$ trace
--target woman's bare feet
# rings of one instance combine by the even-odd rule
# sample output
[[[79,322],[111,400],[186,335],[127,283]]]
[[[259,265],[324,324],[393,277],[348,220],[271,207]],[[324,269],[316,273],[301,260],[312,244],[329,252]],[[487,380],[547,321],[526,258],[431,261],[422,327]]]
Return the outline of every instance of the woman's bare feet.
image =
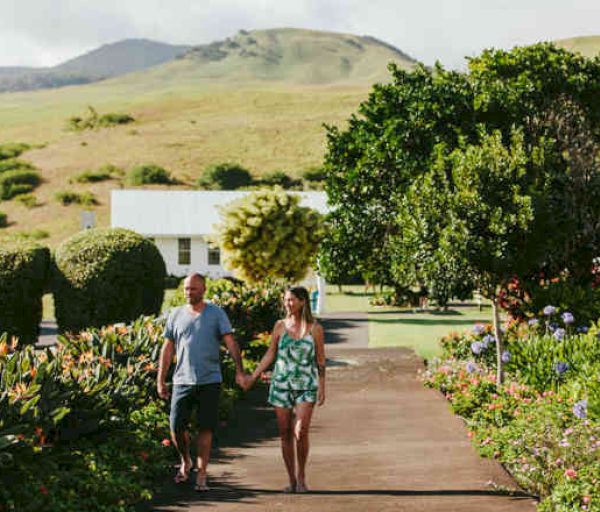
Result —
[[[305,482],[298,482],[296,486],[296,493],[305,493],[309,491],[308,487],[307,487]]]
[[[289,494],[290,493],[295,493],[296,491],[296,484],[291,484],[289,485],[283,489],[283,493]]]
[[[210,490],[210,489],[207,484],[207,477],[206,473],[202,473],[198,472],[196,477],[196,481],[194,486],[194,490],[198,492],[205,492]]]

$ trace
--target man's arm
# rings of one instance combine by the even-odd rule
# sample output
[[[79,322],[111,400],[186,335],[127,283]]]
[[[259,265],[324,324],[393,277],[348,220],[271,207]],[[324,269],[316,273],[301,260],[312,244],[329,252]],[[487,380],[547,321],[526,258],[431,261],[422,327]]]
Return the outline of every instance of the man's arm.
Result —
[[[223,340],[232,359],[233,359],[236,369],[236,382],[240,387],[245,388],[246,384],[246,377],[244,373],[243,368],[242,360],[240,351],[239,346],[235,339],[231,333],[226,333],[228,334],[223,335]]]
[[[324,339],[324,332],[322,326],[317,323],[313,329],[315,343],[316,359],[319,382],[319,387],[317,404],[320,406],[325,402],[325,384],[326,362]]]
[[[165,400],[169,398],[169,393],[166,384],[166,376],[170,367],[173,358],[174,348],[174,342],[170,339],[165,339],[160,353],[158,374],[157,379],[157,385],[158,395]]]

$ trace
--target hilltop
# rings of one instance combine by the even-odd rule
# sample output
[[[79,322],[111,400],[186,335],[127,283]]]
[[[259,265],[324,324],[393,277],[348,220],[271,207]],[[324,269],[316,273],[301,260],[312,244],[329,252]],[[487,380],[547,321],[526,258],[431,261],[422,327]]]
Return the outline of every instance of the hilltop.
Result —
[[[294,29],[277,29],[239,33],[223,41],[191,48],[177,58],[150,68],[89,84],[42,90],[0,94],[0,142],[20,142],[45,145],[26,152],[21,158],[39,168],[43,182],[34,192],[41,206],[30,209],[15,200],[0,203],[0,210],[8,214],[10,226],[0,231],[6,233],[42,229],[51,236],[44,241],[53,246],[79,229],[80,206],[59,206],[54,197],[58,191],[92,191],[100,202],[96,209],[99,225],[109,225],[110,190],[124,185],[117,179],[85,184],[69,182],[85,170],[96,170],[105,164],[112,164],[127,170],[139,164],[154,163],[166,168],[182,183],[178,188],[190,187],[206,165],[224,162],[238,162],[256,174],[279,170],[298,177],[306,168],[321,165],[326,143],[323,123],[342,125],[367,96],[374,82],[390,80],[387,64],[392,61],[405,68],[414,66],[415,61],[390,45],[368,37]],[[112,112],[129,114],[135,118],[135,124],[80,132],[66,131],[67,119],[84,114],[91,105],[101,114]]]
[[[115,43],[107,44],[56,66],[45,68],[19,67],[0,67],[0,91],[16,91],[49,88],[88,83],[145,69],[169,61],[186,52],[192,46],[166,44],[144,39],[127,39]]]
[[[584,36],[580,37],[577,37],[555,41],[555,45],[573,52],[578,52],[586,57],[591,58],[596,57],[600,55],[600,36]]]

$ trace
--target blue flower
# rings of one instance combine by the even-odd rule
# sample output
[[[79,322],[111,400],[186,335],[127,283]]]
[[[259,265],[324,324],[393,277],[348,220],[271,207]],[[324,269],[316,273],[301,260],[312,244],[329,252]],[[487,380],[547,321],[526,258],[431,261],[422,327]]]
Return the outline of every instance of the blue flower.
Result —
[[[548,305],[544,307],[543,311],[544,315],[549,316],[553,315],[556,311],[556,309],[555,307],[551,305]]]
[[[566,333],[565,329],[561,328],[557,328],[554,332],[553,334],[554,338],[560,341],[561,340],[563,340],[566,334]]]
[[[551,323],[547,324],[548,329],[552,332],[553,332],[558,328],[558,324],[554,323]]]
[[[561,316],[564,323],[568,325],[574,322],[574,317],[572,313],[568,312],[564,312]]]
[[[560,375],[563,375],[569,368],[569,364],[565,362],[557,362],[554,366],[555,371]]]
[[[481,324],[475,324],[473,328],[473,333],[477,335],[481,335],[485,330],[485,326]]]
[[[490,344],[494,344],[495,342],[495,337],[489,334],[483,337],[482,343],[484,348],[485,349],[489,348]]]
[[[476,371],[477,369],[477,365],[472,361],[468,361],[466,365],[466,370],[468,373],[472,373]]]
[[[471,349],[474,354],[477,355],[482,354],[480,353],[484,350],[484,346],[483,343],[479,342],[473,342],[471,345]]]
[[[587,416],[587,400],[579,400],[581,401],[576,402],[573,407],[573,412],[576,417],[580,419],[585,419]]]
[[[506,350],[502,353],[501,357],[501,361],[504,363],[507,363],[511,361],[512,355],[510,351]]]
[[[531,327],[534,327],[538,325],[539,321],[537,318],[533,318],[528,321],[528,325]]]
[[[579,326],[578,325],[577,330],[578,333],[587,334],[587,333],[589,329],[587,326]]]

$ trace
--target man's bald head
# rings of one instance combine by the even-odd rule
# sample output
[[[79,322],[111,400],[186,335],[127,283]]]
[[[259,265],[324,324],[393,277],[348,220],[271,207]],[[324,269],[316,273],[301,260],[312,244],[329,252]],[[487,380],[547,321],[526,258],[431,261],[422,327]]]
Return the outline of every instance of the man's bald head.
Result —
[[[191,273],[184,279],[184,293],[187,303],[193,306],[203,301],[206,288],[205,278],[202,274],[196,273]]]

